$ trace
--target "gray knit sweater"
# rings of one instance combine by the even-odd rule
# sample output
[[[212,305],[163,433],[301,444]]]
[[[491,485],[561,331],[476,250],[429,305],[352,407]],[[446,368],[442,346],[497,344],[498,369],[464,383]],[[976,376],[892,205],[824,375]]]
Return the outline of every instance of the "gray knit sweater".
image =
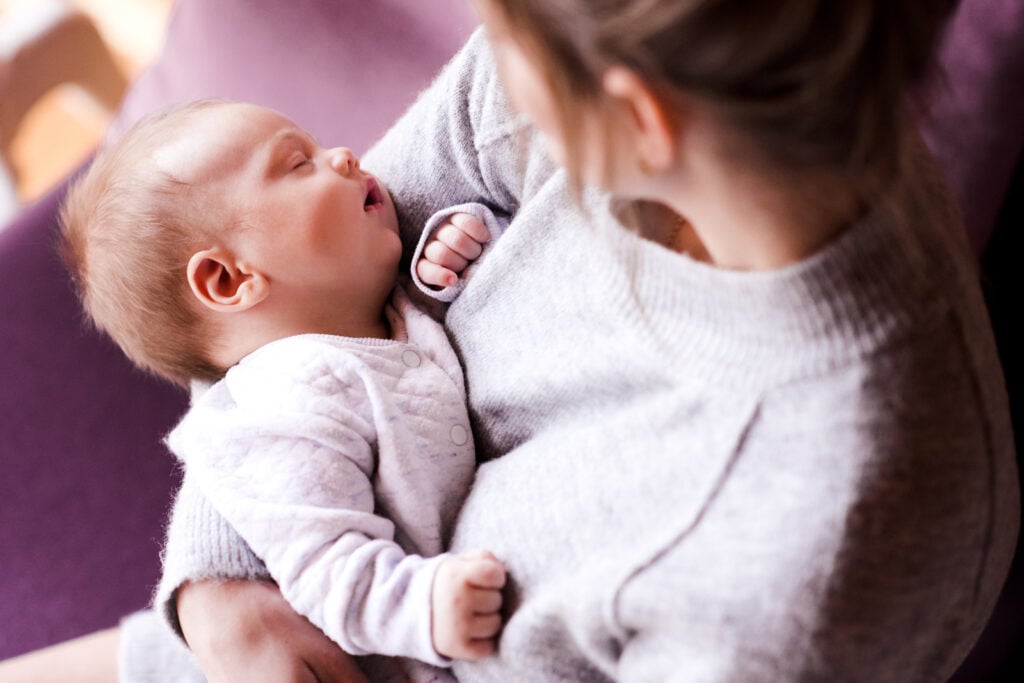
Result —
[[[771,272],[731,272],[707,266],[642,238],[615,223],[607,196],[587,191],[581,208],[572,201],[565,174],[551,165],[536,134],[508,111],[485,41],[479,33],[363,163],[389,182],[411,245],[428,215],[445,206],[476,200],[513,219],[447,312],[446,326],[463,363],[481,465],[451,549],[490,548],[509,569],[508,616],[496,657],[454,668],[463,681],[931,681],[950,676],[983,626],[1006,575],[1018,529],[1017,476],[1005,395],[988,321],[956,220],[927,162],[828,246],[803,262]],[[186,484],[171,528],[162,603],[183,579],[221,575],[258,576],[261,566]]]

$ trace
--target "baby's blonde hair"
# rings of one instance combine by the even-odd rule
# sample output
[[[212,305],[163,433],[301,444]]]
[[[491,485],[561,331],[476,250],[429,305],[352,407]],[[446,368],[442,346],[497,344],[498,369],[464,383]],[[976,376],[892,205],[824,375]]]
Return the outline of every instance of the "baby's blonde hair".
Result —
[[[203,100],[151,114],[138,122],[119,141],[97,155],[92,164],[72,186],[61,209],[62,255],[75,283],[83,308],[96,327],[110,336],[136,366],[185,387],[192,379],[215,380],[225,371],[210,360],[210,326],[201,316],[187,282],[187,263],[198,243],[230,219],[212,194],[161,171],[151,160],[156,150],[187,129],[185,125],[200,112],[228,103],[222,100]]]

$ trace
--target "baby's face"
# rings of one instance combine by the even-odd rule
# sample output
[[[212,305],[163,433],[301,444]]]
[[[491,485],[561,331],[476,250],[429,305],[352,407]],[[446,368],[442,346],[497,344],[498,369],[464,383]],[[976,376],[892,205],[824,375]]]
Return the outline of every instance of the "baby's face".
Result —
[[[388,293],[394,284],[401,252],[395,208],[382,182],[361,169],[354,155],[345,148],[322,149],[307,133],[277,112],[249,104],[227,104],[199,112],[181,136],[158,150],[153,159],[160,168],[180,180],[214,193],[215,200],[238,225],[224,230],[227,246],[270,279],[273,295],[279,302],[290,297],[300,306],[314,301],[341,302],[378,299],[381,291]]]

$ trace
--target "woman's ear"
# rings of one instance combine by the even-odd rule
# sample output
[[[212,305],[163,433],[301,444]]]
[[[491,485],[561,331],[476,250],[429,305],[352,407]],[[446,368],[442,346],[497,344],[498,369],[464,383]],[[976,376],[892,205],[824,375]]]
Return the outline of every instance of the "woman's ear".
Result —
[[[187,268],[188,281],[193,294],[203,305],[212,310],[220,312],[242,312],[263,301],[269,293],[269,280],[262,274],[237,261],[233,254],[226,249],[215,247],[197,252],[190,258]]]
[[[634,128],[635,141],[639,164],[648,173],[670,170],[676,160],[677,148],[676,125],[668,107],[647,83],[631,69],[621,66],[613,66],[604,73],[602,85],[607,96],[626,109]]]

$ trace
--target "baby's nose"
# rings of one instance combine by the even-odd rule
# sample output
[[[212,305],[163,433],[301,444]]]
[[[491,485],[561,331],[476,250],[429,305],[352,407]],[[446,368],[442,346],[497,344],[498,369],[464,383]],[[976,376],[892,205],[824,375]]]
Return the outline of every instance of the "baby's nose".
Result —
[[[330,162],[331,166],[336,172],[347,175],[355,171],[359,170],[359,162],[356,156],[349,148],[339,147],[330,150]]]

